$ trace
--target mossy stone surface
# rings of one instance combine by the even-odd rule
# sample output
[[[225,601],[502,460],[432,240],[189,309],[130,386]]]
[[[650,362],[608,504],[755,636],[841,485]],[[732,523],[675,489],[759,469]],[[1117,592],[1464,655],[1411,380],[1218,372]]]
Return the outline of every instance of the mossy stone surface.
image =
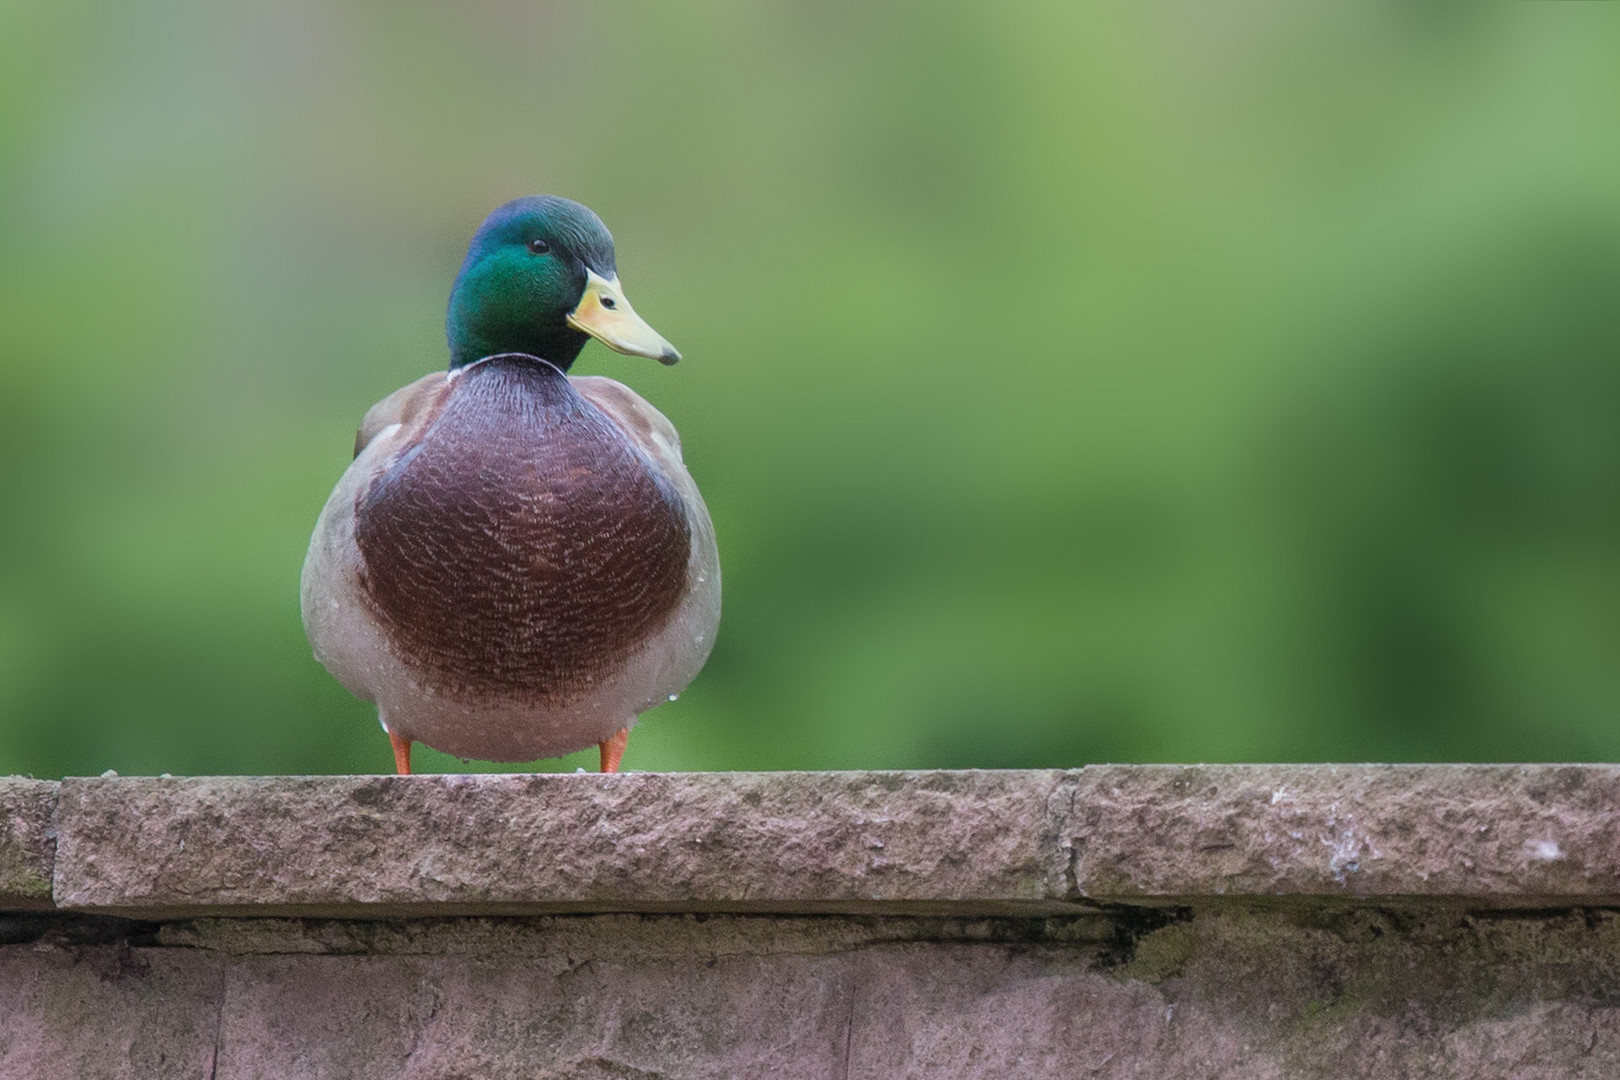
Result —
[[[55,839],[54,819],[58,785],[53,782],[14,777],[0,777],[0,911],[48,909],[51,905]]]

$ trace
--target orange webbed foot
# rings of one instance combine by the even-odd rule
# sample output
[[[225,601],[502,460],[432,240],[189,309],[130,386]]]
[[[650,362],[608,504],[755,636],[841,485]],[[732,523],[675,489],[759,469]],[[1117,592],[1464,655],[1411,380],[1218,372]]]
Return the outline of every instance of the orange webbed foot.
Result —
[[[609,739],[599,744],[600,758],[600,771],[605,774],[617,772],[628,741],[629,727],[622,729]]]
[[[412,741],[390,731],[389,736],[393,751],[398,775],[412,775],[411,758]]]

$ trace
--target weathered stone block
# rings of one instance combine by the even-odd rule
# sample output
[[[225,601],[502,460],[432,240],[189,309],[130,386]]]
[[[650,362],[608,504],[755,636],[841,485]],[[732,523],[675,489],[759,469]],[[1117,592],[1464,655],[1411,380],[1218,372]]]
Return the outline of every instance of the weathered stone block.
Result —
[[[55,838],[54,817],[58,785],[53,782],[13,777],[0,777],[0,911],[48,909],[51,905]]]
[[[1070,804],[1073,775],[1053,771],[863,773],[381,776],[300,778],[68,779],[61,784],[55,901],[63,908],[150,917],[171,913],[512,913],[557,910],[669,910],[872,911],[978,908],[987,911],[1061,909],[1068,894],[1061,829]]]
[[[215,1055],[222,988],[222,965],[217,957],[203,951],[131,947],[126,943],[93,946],[36,942],[0,947],[0,1077],[18,1080],[69,1078],[76,1080],[215,1080]]]
[[[56,811],[55,897],[69,912],[0,915],[0,1026],[0,1077],[409,1078],[413,1080],[690,1080],[738,1077],[1142,1078],[1548,1080],[1620,1077],[1620,769],[1610,766],[1104,766],[1069,772],[65,780]],[[35,874],[50,863],[50,785],[8,786],[7,835]]]
[[[429,1080],[785,1078],[1107,1078],[1208,1077],[1249,1080],[1605,1078],[1620,1075],[1620,1008],[1613,986],[1620,955],[1620,921],[1608,913],[1327,910],[1302,900],[1293,909],[1222,907],[1145,918],[1142,910],[1070,917],[966,920],[893,917],[610,916],[370,922],[217,919],[179,926],[161,937],[173,948],[219,950],[229,971],[221,1023],[219,1080],[260,1077]]]
[[[1294,895],[1357,898],[1455,899],[1476,906],[1539,906],[1620,903],[1620,767],[1591,765],[1239,765],[1230,766],[1090,766],[1081,774],[1069,836],[1075,850],[1075,883],[1081,895],[1102,900],[1191,902],[1201,898]]]
[[[280,1080],[393,1080],[404,1076],[416,1080],[529,1080],[535,1076],[600,1078],[762,1076],[838,1079],[847,1037],[850,965],[840,956],[727,957],[616,961],[611,956],[579,957],[573,965],[451,955],[246,957],[236,961],[223,1020],[220,1079],[274,1077]]]

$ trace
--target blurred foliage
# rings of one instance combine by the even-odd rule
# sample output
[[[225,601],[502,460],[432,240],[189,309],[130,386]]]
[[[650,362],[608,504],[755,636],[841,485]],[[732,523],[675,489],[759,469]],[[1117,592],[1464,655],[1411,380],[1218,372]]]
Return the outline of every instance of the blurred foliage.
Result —
[[[1070,765],[1100,760],[1615,759],[1620,737],[1620,15],[1611,4],[1082,5],[701,3],[606,5],[11,0],[0,7],[0,500],[0,774],[384,771],[390,753],[371,715],[311,660],[298,620],[297,579],[309,531],[369,403],[444,361],[442,309],[466,241],[489,208],[514,195],[554,191],[587,201],[611,226],[636,307],[689,358],[670,371],[591,346],[576,370],[623,378],[675,420],[719,526],[727,617],[709,669],[631,738],[630,769]]]

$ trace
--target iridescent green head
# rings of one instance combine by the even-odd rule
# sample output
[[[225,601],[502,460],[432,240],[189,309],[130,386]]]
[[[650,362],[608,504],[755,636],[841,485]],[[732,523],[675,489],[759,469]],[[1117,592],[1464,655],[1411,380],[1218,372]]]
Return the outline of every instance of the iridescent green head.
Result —
[[[618,282],[612,236],[597,215],[579,203],[556,196],[532,196],[510,201],[492,212],[475,234],[452,291],[446,325],[453,369],[491,355],[518,352],[539,357],[567,370],[591,336],[620,352],[653,358],[670,365],[680,359],[678,351],[635,314]]]

